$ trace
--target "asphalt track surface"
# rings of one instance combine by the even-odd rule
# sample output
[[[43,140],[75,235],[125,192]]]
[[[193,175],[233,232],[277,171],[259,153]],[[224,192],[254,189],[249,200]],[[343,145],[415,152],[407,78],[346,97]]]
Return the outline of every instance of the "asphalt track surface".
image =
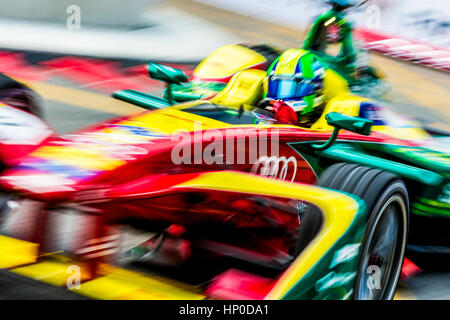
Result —
[[[44,81],[29,81],[36,91],[40,93],[44,100],[44,109],[46,121],[59,133],[68,133],[113,117],[126,115],[141,111],[136,107],[113,99],[108,96],[115,90],[109,88],[98,90],[95,83],[73,81],[56,73],[48,76]],[[386,75],[386,81],[391,85],[391,92],[389,98],[397,112],[413,117],[441,129],[450,130],[450,74],[376,55],[372,55],[372,63]],[[283,27],[263,23],[260,21],[190,1],[172,0],[170,4],[191,14],[210,21],[252,43],[270,43],[281,48],[298,47],[303,37],[303,33]],[[400,284],[396,299],[450,299],[450,273],[423,273],[413,278]],[[10,285],[16,283],[28,283],[23,279],[19,279],[0,273],[0,288],[3,282]],[[53,289],[46,285],[38,285],[40,297],[50,299],[54,298]],[[161,94],[161,86],[152,82],[147,91],[154,94]],[[15,298],[0,290],[0,299]],[[69,294],[57,297],[63,299],[78,298]],[[182,66],[187,71],[192,70],[192,65]],[[133,80],[144,79],[144,75]],[[34,298],[31,292],[28,298]]]

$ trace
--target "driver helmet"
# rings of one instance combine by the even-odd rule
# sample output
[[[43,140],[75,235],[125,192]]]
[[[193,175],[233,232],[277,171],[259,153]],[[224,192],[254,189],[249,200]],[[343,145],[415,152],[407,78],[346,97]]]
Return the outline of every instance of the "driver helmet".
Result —
[[[315,107],[320,106],[323,102],[324,96],[323,83],[325,74],[325,70],[316,56],[304,49],[289,49],[278,58],[274,62],[270,67],[267,74],[266,98],[273,100],[281,100],[290,106],[296,112],[301,115],[307,114],[313,111]]]

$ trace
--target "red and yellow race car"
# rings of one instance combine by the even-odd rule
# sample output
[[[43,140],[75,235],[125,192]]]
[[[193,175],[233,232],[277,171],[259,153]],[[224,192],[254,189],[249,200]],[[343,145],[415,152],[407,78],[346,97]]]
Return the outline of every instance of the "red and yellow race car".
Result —
[[[78,278],[78,292],[92,298],[193,299],[389,299],[393,297],[400,275],[406,248],[409,224],[413,240],[422,240],[423,225],[410,218],[410,212],[415,214],[414,219],[436,217],[448,224],[445,187],[448,183],[448,157],[445,152],[445,137],[433,137],[412,123],[403,120],[381,105],[351,93],[345,80],[332,70],[327,69],[324,83],[328,102],[318,120],[305,126],[282,124],[255,106],[262,96],[266,72],[255,68],[236,73],[221,92],[207,100],[198,100],[170,106],[166,99],[142,94],[129,98],[130,102],[156,110],[110,121],[78,132],[47,140],[0,176],[0,185],[7,198],[7,208],[2,211],[0,265],[14,273],[70,288]],[[169,100],[174,85],[188,79],[181,71],[151,63],[149,69],[151,77],[167,82]],[[435,244],[446,234],[434,233],[428,243]],[[68,270],[76,271],[76,278]]]
[[[47,141],[0,177],[1,189],[8,194],[8,210],[3,211],[2,238],[1,265],[12,272],[64,286],[73,278],[66,270],[78,265],[81,282],[78,292],[93,298],[194,299],[389,299],[393,297],[400,274],[406,245],[408,218],[408,193],[400,178],[382,170],[359,167],[358,176],[371,171],[363,180],[354,180],[348,192],[365,191],[359,197],[315,186],[319,176],[325,185],[330,173],[321,173],[292,143],[302,143],[314,153],[336,142],[329,129],[311,129],[277,123],[274,119],[258,113],[205,100],[199,100],[111,121],[84,130]],[[369,135],[372,121],[333,112],[327,115],[327,123],[338,130],[347,129],[339,138],[343,141],[363,143],[381,142],[385,137],[377,132]],[[123,230],[128,227],[153,234],[141,242],[130,245]],[[240,74],[223,92],[231,93],[240,88]],[[158,76],[167,79],[175,75],[159,66]],[[142,272],[136,273],[128,269],[137,263]],[[253,78],[255,70],[247,71]]]

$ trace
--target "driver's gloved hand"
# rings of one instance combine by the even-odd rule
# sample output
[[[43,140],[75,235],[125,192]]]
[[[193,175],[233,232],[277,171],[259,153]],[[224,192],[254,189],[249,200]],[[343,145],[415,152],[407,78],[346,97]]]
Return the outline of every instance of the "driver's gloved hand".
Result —
[[[279,122],[285,124],[291,124],[296,125],[298,121],[297,114],[292,107],[285,103],[284,101],[280,100],[270,100],[265,107],[265,111],[266,109],[274,114],[274,118]]]

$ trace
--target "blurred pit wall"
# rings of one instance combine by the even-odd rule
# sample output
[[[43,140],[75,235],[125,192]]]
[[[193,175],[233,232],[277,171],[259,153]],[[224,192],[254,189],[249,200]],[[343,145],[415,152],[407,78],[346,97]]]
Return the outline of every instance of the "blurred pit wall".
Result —
[[[6,0],[0,0],[0,18],[6,18],[30,20],[66,24],[68,19],[77,9],[70,6],[78,6],[80,14],[80,20],[81,24],[111,27],[133,27],[140,24],[141,18],[141,14],[144,9],[148,9],[165,1],[163,0],[20,0],[16,1]]]

